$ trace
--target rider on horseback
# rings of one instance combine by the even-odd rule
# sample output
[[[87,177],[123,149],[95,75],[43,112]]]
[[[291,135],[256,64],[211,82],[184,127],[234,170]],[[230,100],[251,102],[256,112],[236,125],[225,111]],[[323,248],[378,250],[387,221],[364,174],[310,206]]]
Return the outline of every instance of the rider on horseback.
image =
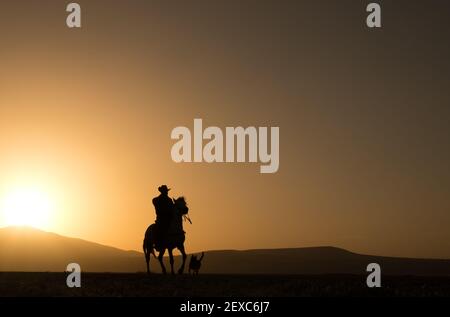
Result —
[[[152,201],[156,211],[156,219],[155,223],[156,225],[155,238],[157,246],[162,244],[166,240],[169,227],[173,214],[173,208],[174,204],[172,200],[168,195],[168,191],[171,189],[166,186],[167,185],[163,185],[158,188],[160,195],[152,199]]]
[[[188,216],[189,209],[185,197],[181,196],[176,199],[171,199],[168,195],[169,188],[165,184],[158,188],[161,194],[152,200],[156,210],[156,214],[157,218],[155,224],[151,224],[146,230],[143,242],[143,248],[147,265],[147,272],[150,273],[150,254],[156,256],[154,252],[155,248],[159,253],[157,257],[160,263],[163,273],[167,273],[163,261],[163,257],[166,250],[169,252],[169,259],[171,266],[171,272],[174,273],[174,266],[173,249],[177,248],[181,252],[183,263],[178,271],[181,275],[183,273],[187,256],[185,250],[184,244],[185,240],[185,233],[183,229],[183,219],[187,220],[192,223]]]

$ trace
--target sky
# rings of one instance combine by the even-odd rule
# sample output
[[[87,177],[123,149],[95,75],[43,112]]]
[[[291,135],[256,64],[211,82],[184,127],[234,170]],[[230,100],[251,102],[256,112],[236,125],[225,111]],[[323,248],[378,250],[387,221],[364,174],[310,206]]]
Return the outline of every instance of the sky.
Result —
[[[362,253],[395,256],[450,258],[450,145],[450,84],[449,5],[444,1],[378,1],[382,7],[382,29],[368,29],[365,23],[367,1],[196,1],[131,1],[78,1],[82,11],[82,28],[69,30],[66,25],[66,1],[17,1],[0,4],[0,201],[9,201],[14,192],[38,191],[52,207],[42,229],[125,249],[140,250],[145,229],[156,218],[151,201],[162,183],[171,187],[171,196],[186,196],[193,224],[185,224],[187,252],[206,250],[295,247],[331,245]],[[204,126],[280,127],[280,168],[276,174],[260,174],[259,163],[174,163],[171,157],[171,130],[181,125],[193,129],[193,118],[202,118]],[[8,225],[7,220],[0,218],[0,227]]]

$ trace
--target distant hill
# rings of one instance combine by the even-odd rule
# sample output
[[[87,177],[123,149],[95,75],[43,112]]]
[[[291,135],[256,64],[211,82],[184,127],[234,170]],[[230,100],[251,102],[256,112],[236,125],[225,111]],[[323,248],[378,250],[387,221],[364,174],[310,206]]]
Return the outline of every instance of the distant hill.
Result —
[[[433,275],[450,276],[450,260],[397,258],[356,254],[345,250],[333,247],[313,247],[309,248],[267,249],[237,251],[233,250],[211,251],[205,252],[201,273],[224,274],[366,274],[366,265],[373,262],[381,265],[383,274],[402,275]],[[63,272],[68,264],[74,262],[80,264],[83,271],[88,272],[145,272],[145,263],[143,254],[135,251],[126,251],[79,239],[70,238],[59,235],[30,228],[9,227],[0,229],[0,271],[8,271]],[[159,265],[156,259],[151,258],[151,267],[154,272],[159,272]],[[176,267],[180,265],[180,258],[176,257]]]
[[[127,272],[144,271],[144,256],[138,252],[132,251],[125,251],[115,248],[79,239],[65,237],[60,235],[26,227],[9,227],[0,229],[0,271],[38,271],[61,272],[65,271],[67,264],[74,262],[81,265],[82,270],[98,272]]]

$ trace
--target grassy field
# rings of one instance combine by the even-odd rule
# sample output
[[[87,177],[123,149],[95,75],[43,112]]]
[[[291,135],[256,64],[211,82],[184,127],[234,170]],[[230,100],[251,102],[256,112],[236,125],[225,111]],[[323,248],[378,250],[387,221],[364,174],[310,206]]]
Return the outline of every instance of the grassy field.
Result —
[[[366,285],[366,276],[350,275],[297,275],[293,276],[281,275],[203,275],[195,276],[185,275],[165,276],[158,274],[148,276],[142,273],[130,274],[102,273],[82,273],[82,288],[67,288],[66,283],[66,273],[17,273],[1,272],[0,277],[0,296],[77,296],[100,297],[106,296],[121,297],[153,297],[157,296],[166,297],[178,296],[183,297],[209,297],[248,296],[252,297],[347,296],[450,296],[450,277],[412,277],[386,276],[382,278],[382,287],[378,289],[369,289]]]

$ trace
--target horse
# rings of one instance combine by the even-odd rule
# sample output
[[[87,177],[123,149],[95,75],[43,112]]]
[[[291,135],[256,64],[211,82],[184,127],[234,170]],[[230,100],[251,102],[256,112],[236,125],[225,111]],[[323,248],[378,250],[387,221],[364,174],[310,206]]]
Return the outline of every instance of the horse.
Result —
[[[166,250],[167,249],[169,253],[171,269],[171,273],[174,274],[174,266],[173,249],[176,248],[181,252],[183,261],[181,266],[178,271],[178,274],[183,274],[187,257],[184,246],[185,238],[185,233],[183,229],[183,216],[190,221],[190,220],[187,216],[189,209],[184,197],[180,197],[172,200],[174,201],[173,212],[166,237],[166,239],[157,245],[155,239],[155,224],[150,225],[145,232],[145,237],[143,243],[143,247],[147,268],[147,273],[150,274],[150,258],[151,254],[159,260],[163,274],[167,274],[163,261],[163,257]],[[157,258],[154,251],[156,249],[159,253]]]

